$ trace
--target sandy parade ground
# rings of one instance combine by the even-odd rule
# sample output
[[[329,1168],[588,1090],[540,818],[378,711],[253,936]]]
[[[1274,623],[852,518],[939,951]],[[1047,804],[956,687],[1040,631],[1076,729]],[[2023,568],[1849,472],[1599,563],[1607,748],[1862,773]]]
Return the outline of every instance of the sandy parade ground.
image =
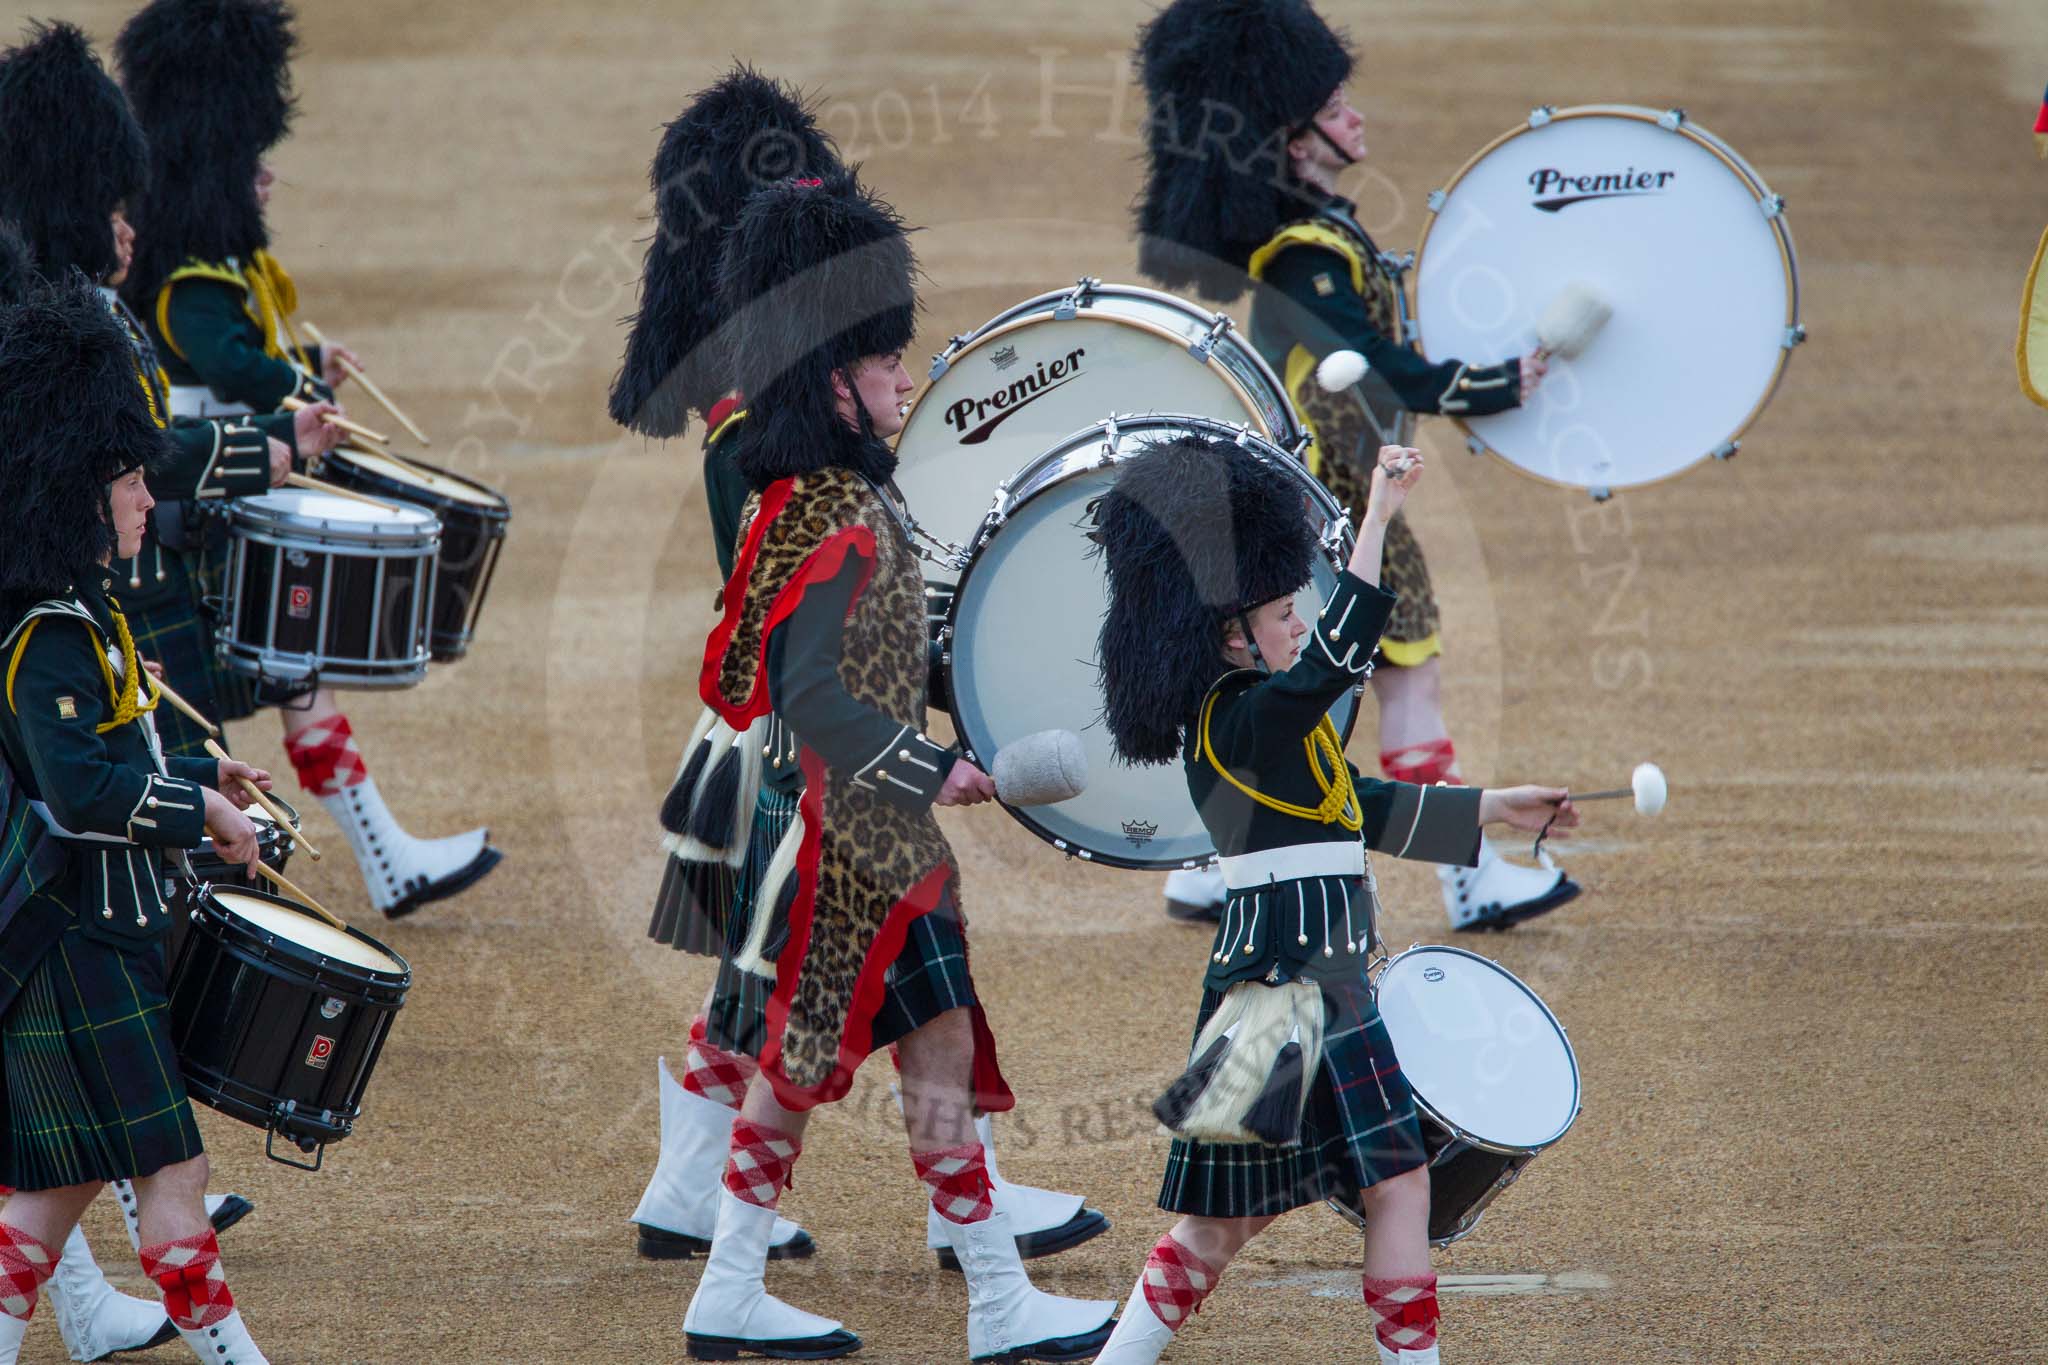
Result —
[[[1471,778],[1611,786],[1647,757],[1670,774],[1672,809],[1656,824],[1601,806],[1564,859],[1587,893],[1562,912],[1478,945],[1530,984],[1567,1025],[1584,1075],[1585,1115],[1463,1242],[1441,1254],[1446,1360],[1499,1362],[2048,1360],[2044,1210],[2048,828],[2048,416],[2019,397],[2010,356],[2020,283],[2048,206],[2026,129],[2048,60],[2048,22],[2022,6],[1904,1],[1329,0],[1356,42],[1372,158],[1347,184],[1385,246],[1414,247],[1429,190],[1538,103],[1684,106],[1787,196],[1810,338],[1739,456],[1602,505],[1465,454],[1447,422],[1423,422],[1434,471],[1412,513],[1445,604],[1447,707]],[[380,926],[343,856],[292,875],[408,958],[416,977],[355,1134],[312,1176],[264,1161],[257,1131],[201,1110],[217,1181],[258,1205],[223,1241],[237,1297],[278,1362],[680,1361],[682,1315],[700,1263],[640,1260],[626,1220],[656,1154],[654,1057],[677,1054],[711,968],[644,938],[661,857],[653,814],[688,729],[714,582],[696,432],[663,446],[620,435],[604,416],[648,225],[647,164],[662,124],[736,55],[817,92],[842,149],[913,224],[928,283],[919,358],[1016,301],[1087,274],[1134,282],[1139,97],[1123,55],[1147,6],[1030,0],[1004,5],[302,0],[298,129],[280,151],[272,233],[311,319],[356,349],[436,438],[430,457],[503,489],[515,508],[511,536],[472,654],[413,690],[349,698],[363,750],[401,819],[423,834],[489,823],[508,863],[472,893]],[[941,815],[962,861],[977,973],[1021,1108],[997,1127],[1007,1176],[1087,1194],[1115,1228],[1032,1271],[1042,1288],[1120,1296],[1167,1219],[1152,1204],[1166,1147],[1146,1106],[1182,1064],[1207,936],[1161,916],[1158,875],[1070,864],[993,808]],[[877,1363],[963,1360],[965,1289],[937,1272],[881,1060],[816,1121],[785,1210],[815,1234],[821,1253],[769,1273],[782,1297],[847,1320]],[[1173,1363],[1366,1359],[1354,1232],[1314,1209],[1256,1241],[1166,1358]],[[1395,945],[1447,937],[1432,873],[1381,862]],[[129,7],[60,1],[6,17],[68,17],[108,44]],[[233,737],[296,798],[274,722],[258,717]],[[88,1224],[119,1284],[144,1289],[104,1202]],[[38,1320],[23,1359],[61,1359],[54,1325]],[[309,797],[313,837],[346,847]],[[1373,769],[1369,725],[1351,752]]]

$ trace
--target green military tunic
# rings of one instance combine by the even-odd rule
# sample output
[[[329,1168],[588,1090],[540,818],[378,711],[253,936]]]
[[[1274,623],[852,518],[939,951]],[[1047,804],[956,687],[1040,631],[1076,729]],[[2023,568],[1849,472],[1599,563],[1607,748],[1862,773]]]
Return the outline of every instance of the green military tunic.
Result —
[[[1284,226],[1249,259],[1248,271],[1258,283],[1250,323],[1251,341],[1283,381],[1313,438],[1309,467],[1359,522],[1364,516],[1378,445],[1412,442],[1412,413],[1480,416],[1519,405],[1519,360],[1482,368],[1454,360],[1430,363],[1406,339],[1407,309],[1398,273],[1357,220],[1351,202],[1332,196],[1313,217]],[[1438,609],[1423,552],[1401,515],[1388,528],[1380,578],[1399,598],[1382,643],[1388,662],[1415,667],[1441,651]],[[1315,380],[1316,367],[1328,354],[1345,348],[1361,353],[1371,369],[1362,385],[1333,395]]]
[[[74,598],[37,604],[8,620],[0,648],[6,671],[0,706],[0,749],[18,793],[67,857],[63,870],[25,899],[0,929],[0,1074],[0,1182],[27,1189],[144,1176],[200,1153],[202,1147],[170,1041],[163,937],[169,926],[166,855],[197,846],[205,833],[204,789],[219,780],[213,759],[162,758],[154,737],[137,655],[107,580],[80,585]]]
[[[180,391],[180,411],[190,390],[207,389],[216,404],[262,413],[271,412],[292,395],[311,401],[333,397],[322,380],[321,348],[299,341],[289,320],[298,303],[294,284],[274,258],[259,249],[247,263],[233,258],[219,262],[190,261],[171,273],[146,311],[170,382]]]

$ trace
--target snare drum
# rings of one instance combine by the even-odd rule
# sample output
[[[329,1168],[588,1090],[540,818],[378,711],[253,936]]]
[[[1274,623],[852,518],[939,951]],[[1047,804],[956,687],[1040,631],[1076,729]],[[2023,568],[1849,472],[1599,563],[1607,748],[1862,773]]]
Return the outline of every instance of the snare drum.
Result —
[[[188,856],[192,879],[172,878],[167,900],[174,914],[167,944],[167,960],[175,962],[189,927],[191,907],[199,886],[261,890],[268,884],[246,871],[243,864],[226,861],[218,854],[210,834]],[[289,826],[280,828],[260,804],[251,804],[244,812],[256,827],[261,862],[276,872],[283,872],[297,847],[296,835],[301,823],[297,809],[272,794],[269,798],[290,818]]]
[[[278,1136],[315,1156],[314,1170],[324,1158],[324,1145],[349,1136],[361,1112],[362,1096],[411,982],[410,967],[391,950],[356,929],[338,930],[273,895],[240,889],[204,888],[194,896],[190,932],[171,969],[169,994],[172,1037],[191,1098],[267,1131],[272,1158],[299,1165],[275,1154]]]
[[[287,489],[231,502],[228,512],[230,541],[222,592],[222,618],[216,646],[229,669],[252,678],[362,689],[408,688],[423,680],[430,658],[429,615],[434,599],[441,524],[431,513],[412,506],[382,507],[325,492]]]
[[[1068,291],[1042,294],[1010,308],[965,337],[956,337],[932,363],[930,385],[916,398],[897,443],[897,484],[919,525],[941,541],[965,547],[980,524],[1000,483],[1069,434],[1119,412],[1185,413],[1249,426],[1254,434],[1291,451],[1301,443],[1303,432],[1279,378],[1237,331],[1230,317],[1153,290],[1089,279]],[[952,583],[957,571],[932,565],[927,576],[941,583]]]
[[[1193,435],[1241,442],[1288,474],[1300,488],[1303,514],[1322,548],[1297,609],[1311,619],[1333,589],[1352,542],[1347,514],[1291,453],[1241,427],[1198,416],[1156,414],[1113,419],[1072,434],[1007,480],[972,545],[942,636],[950,679],[949,711],[969,758],[986,768],[1005,744],[1041,730],[1076,731],[1087,753],[1090,782],[1082,794],[1057,804],[1005,809],[1029,829],[1068,855],[1124,868],[1192,868],[1216,851],[1193,805],[1180,764],[1136,766],[1118,762],[1099,718],[1102,706],[1095,655],[1107,594],[1103,566],[1087,536],[1090,503],[1110,490],[1118,464],[1153,444]],[[1331,712],[1346,737],[1358,705],[1354,689]]]
[[[1729,145],[1676,112],[1624,106],[1542,109],[1481,151],[1432,200],[1416,262],[1415,319],[1426,354],[1484,363],[1531,349],[1536,319],[1571,284],[1590,286],[1612,309],[1612,318],[1577,358],[1558,361],[1530,404],[1495,415],[1461,420],[1473,445],[1542,480],[1604,493],[1669,478],[1712,456],[1728,457],[1776,390],[1792,348],[1802,340],[1796,256],[1782,201]]]
[[[502,494],[462,475],[408,458],[401,460],[361,450],[337,449],[324,458],[320,478],[380,498],[423,507],[441,523],[442,532],[430,621],[430,644],[434,662],[454,662],[466,653],[492,579],[510,519],[509,502]]]
[[[1441,946],[1416,946],[1387,962],[1374,983],[1377,1005],[1415,1101],[1429,1158],[1431,1189],[1430,1242],[1441,1247],[1470,1235],[1493,1200],[1519,1177],[1525,1167],[1568,1132],[1580,1112],[1580,1078],[1575,1054],[1563,1027],[1535,993],[1507,970],[1467,950]],[[1332,1201],[1330,1206],[1362,1226],[1357,1212]]]

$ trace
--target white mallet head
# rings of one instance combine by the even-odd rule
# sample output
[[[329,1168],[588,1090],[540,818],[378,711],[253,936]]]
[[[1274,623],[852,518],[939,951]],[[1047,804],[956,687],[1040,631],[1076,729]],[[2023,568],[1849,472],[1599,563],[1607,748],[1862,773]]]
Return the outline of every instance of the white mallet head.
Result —
[[[1668,792],[1666,779],[1660,768],[1653,763],[1645,762],[1640,764],[1633,770],[1631,783],[1634,795],[1635,807],[1640,815],[1655,816],[1665,807]]]
[[[1569,284],[1554,298],[1537,321],[1538,346],[1545,354],[1571,359],[1579,355],[1612,316],[1612,306],[1590,285],[1580,280]]]
[[[1008,743],[998,752],[990,769],[1000,801],[1018,807],[1054,804],[1081,794],[1088,785],[1087,753],[1078,735],[1070,730],[1056,729],[1033,733]]]
[[[1345,349],[1332,352],[1325,356],[1316,368],[1316,382],[1326,392],[1336,393],[1355,385],[1364,375],[1369,367],[1365,357],[1356,350]]]

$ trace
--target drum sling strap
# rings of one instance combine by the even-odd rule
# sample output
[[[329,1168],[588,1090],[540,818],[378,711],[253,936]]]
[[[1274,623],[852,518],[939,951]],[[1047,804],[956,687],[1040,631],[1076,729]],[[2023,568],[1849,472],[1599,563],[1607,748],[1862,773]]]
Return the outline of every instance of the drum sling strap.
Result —
[[[1338,254],[1347,263],[1353,291],[1364,296],[1370,283],[1364,245],[1351,234],[1326,221],[1308,220],[1285,226],[1251,256],[1247,269],[1253,279],[1263,282],[1267,265],[1288,247],[1307,246]],[[1297,343],[1286,355],[1281,379],[1290,400],[1295,403],[1301,423],[1317,438],[1309,446],[1308,463],[1312,474],[1322,477],[1325,444],[1314,428],[1301,395],[1316,382],[1314,373],[1321,358]]]

